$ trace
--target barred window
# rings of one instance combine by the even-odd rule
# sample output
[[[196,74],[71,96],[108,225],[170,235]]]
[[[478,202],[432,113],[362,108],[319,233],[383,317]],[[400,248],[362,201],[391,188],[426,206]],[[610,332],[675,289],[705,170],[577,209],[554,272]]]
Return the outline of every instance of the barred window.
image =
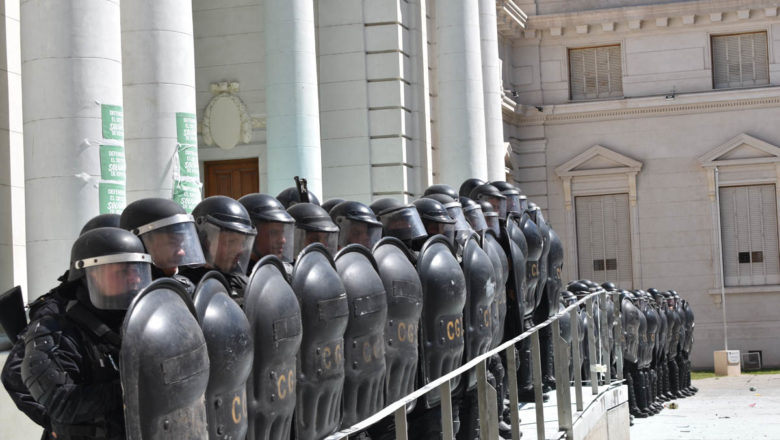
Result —
[[[623,96],[621,53],[620,45],[611,45],[608,46],[574,49],[569,49],[570,94],[572,100],[582,100]]]
[[[769,84],[769,71],[767,37],[766,31],[749,33],[715,36],[711,36],[712,46],[712,59],[713,81],[714,89],[745,87]]]

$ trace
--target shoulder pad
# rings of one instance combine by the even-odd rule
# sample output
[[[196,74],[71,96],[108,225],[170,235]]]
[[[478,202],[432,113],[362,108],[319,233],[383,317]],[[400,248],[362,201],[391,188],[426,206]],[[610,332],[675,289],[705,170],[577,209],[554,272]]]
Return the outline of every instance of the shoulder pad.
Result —
[[[62,324],[56,315],[47,315],[29,324],[25,332],[24,337],[25,345],[36,339],[51,336],[62,331]]]

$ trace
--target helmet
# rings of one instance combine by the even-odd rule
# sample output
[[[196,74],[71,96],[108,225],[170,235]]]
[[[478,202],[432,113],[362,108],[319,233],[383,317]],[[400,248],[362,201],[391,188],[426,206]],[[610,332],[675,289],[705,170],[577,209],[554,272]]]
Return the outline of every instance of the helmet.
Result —
[[[618,290],[617,289],[616,285],[612,282],[605,282],[600,286],[605,290],[610,292]]]
[[[289,208],[293,205],[297,203],[302,203],[301,196],[297,188],[295,187],[289,187],[279,193],[276,197],[282,204],[285,208]],[[307,191],[308,197],[309,198],[308,203],[312,203],[319,206],[320,202],[314,193]]]
[[[120,227],[120,214],[107,213],[109,214],[101,214],[94,217],[85,223],[80,232],[79,235],[83,235],[87,231],[101,227]]]
[[[374,244],[380,240],[382,235],[382,223],[377,220],[376,216],[370,208],[364,204],[356,201],[343,201],[330,210],[330,217],[340,229],[339,234],[339,249],[353,243],[361,244],[369,249],[373,248]]]
[[[445,184],[435,184],[430,186],[425,190],[423,195],[426,196],[433,194],[444,194],[450,197],[454,200],[458,199],[459,195],[451,185]]]
[[[417,210],[429,236],[440,234],[445,235],[452,244],[454,242],[455,220],[450,217],[446,209],[441,203],[435,200],[426,198],[415,200],[413,203]]]
[[[192,211],[207,264],[224,273],[245,274],[254,240],[257,232],[251,221],[249,214],[242,204],[232,198],[224,196],[211,196],[201,201]]]
[[[121,215],[119,225],[123,229],[129,230],[141,239],[147,252],[152,256],[152,263],[162,269],[170,269],[182,266],[196,266],[203,265],[205,261],[192,215],[187,214],[185,210],[173,200],[160,198],[147,198],[138,200],[126,206]]]
[[[339,198],[331,198],[321,204],[322,208],[329,212],[337,205],[345,201],[345,199]]]
[[[405,206],[405,204],[397,199],[393,198],[382,198],[373,202],[369,207],[373,211],[375,215],[379,216],[381,212],[392,209],[394,209]]]
[[[498,236],[501,234],[499,217],[493,206],[489,201],[485,200],[479,201],[474,201],[480,205],[486,222],[489,228]]]
[[[479,203],[476,202],[469,198],[460,196],[459,200],[463,211],[464,216],[474,231],[480,232],[489,229],[485,217],[485,216]]]
[[[378,200],[371,205],[372,210],[377,213],[377,217],[383,226],[383,235],[397,238],[404,242],[410,249],[419,249],[427,237],[426,229],[418,212],[414,205],[405,205],[394,199],[387,198]]]
[[[470,225],[467,221],[463,213],[462,205],[459,201],[459,197],[454,198],[448,195],[441,193],[433,193],[422,197],[435,200],[443,205],[451,219],[455,220],[455,229],[458,235],[470,233],[472,229]]]
[[[296,255],[308,245],[315,242],[320,242],[330,251],[331,255],[335,255],[337,248],[338,236],[339,228],[331,219],[327,212],[321,207],[312,203],[298,203],[288,208],[288,212],[295,220],[295,235],[294,239],[295,247],[294,253]]]
[[[567,286],[566,290],[575,294],[585,294],[590,293],[589,288],[586,284],[581,281],[571,281]]]
[[[489,184],[483,184],[473,189],[469,196],[476,201],[486,200],[491,203],[494,209],[498,214],[499,218],[503,220],[506,218],[506,197],[495,187]]]
[[[126,310],[137,293],[151,282],[151,256],[145,253],[143,244],[138,237],[126,230],[112,227],[103,227],[87,231],[74,242],[71,251],[71,265],[82,271],[80,278],[86,278],[90,301],[96,308],[110,310]]]
[[[254,193],[243,196],[238,200],[247,210],[257,230],[257,234],[252,251],[252,260],[256,261],[267,255],[274,255],[287,262],[293,262],[293,234],[295,221],[277,199],[267,194]]]
[[[473,189],[477,187],[486,183],[484,180],[476,178],[471,178],[464,181],[461,185],[459,189],[459,195],[462,196],[469,197]]]
[[[504,181],[494,181],[489,183],[497,188],[507,199],[506,205],[507,212],[522,213],[522,207],[520,201],[521,191],[513,185]]]

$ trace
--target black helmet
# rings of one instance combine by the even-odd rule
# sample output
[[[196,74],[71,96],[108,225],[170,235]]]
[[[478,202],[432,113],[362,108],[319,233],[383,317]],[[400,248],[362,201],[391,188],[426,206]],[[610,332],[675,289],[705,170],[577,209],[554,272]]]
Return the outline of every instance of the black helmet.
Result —
[[[376,200],[369,205],[370,209],[378,216],[384,211],[392,209],[396,209],[407,205],[397,199],[393,198],[382,198],[377,200]]]
[[[254,193],[243,196],[238,200],[247,210],[257,230],[257,234],[253,246],[251,260],[256,261],[267,255],[275,255],[288,263],[293,261],[294,227],[295,221],[277,199],[267,194]]]
[[[654,296],[654,297],[657,296],[659,292],[658,289],[652,287],[647,289],[647,292]]]
[[[203,265],[205,261],[192,215],[187,214],[185,210],[173,200],[160,198],[145,198],[131,203],[123,210],[120,220],[120,227],[130,231],[141,239],[148,253],[152,256],[153,264],[161,269],[170,269],[182,266],[196,266]]]
[[[145,253],[144,247],[140,239],[130,232],[123,229],[111,227],[103,227],[87,231],[74,242],[71,251],[71,266],[83,271],[80,276],[86,279],[90,300],[94,306],[100,309],[126,310],[135,295],[151,282],[151,256]]]
[[[333,221],[339,228],[339,248],[344,247],[352,243],[357,243],[365,246],[369,249],[372,249],[374,244],[379,241],[382,235],[382,223],[377,220],[376,216],[370,208],[364,204],[356,201],[343,201],[330,210],[330,216]]]
[[[494,181],[489,183],[499,190],[507,199],[506,205],[507,212],[512,212],[520,214],[524,211],[520,201],[521,191],[513,185],[504,181]]]
[[[455,219],[455,229],[459,234],[459,240],[470,234],[472,228],[464,216],[463,209],[458,197],[454,198],[446,194],[440,193],[433,193],[422,197],[438,201],[446,210],[450,218]]]
[[[339,198],[331,198],[321,204],[321,207],[330,213],[331,210],[337,205],[345,201],[345,199]]]
[[[450,197],[454,200],[458,199],[459,195],[451,185],[445,184],[435,184],[430,186],[425,190],[423,195],[426,196],[433,194],[442,194],[446,195]]]
[[[616,285],[612,282],[603,282],[601,286],[603,289],[609,292],[615,291],[618,290]]]
[[[589,286],[583,282],[578,280],[579,281],[573,281],[568,284],[566,290],[575,294],[586,294],[590,292]]]
[[[321,207],[312,203],[298,203],[288,208],[288,212],[295,220],[295,235],[294,239],[296,255],[308,245],[315,242],[319,242],[326,246],[331,252],[334,256],[337,249],[338,236],[339,228],[332,220],[328,213]]]
[[[483,212],[480,204],[467,197],[460,196],[459,199],[463,212],[464,216],[474,231],[480,232],[488,229],[488,227],[485,216]]]
[[[484,180],[476,178],[471,178],[464,181],[461,185],[459,189],[459,195],[461,196],[470,197],[471,192],[477,187],[486,183]]]
[[[484,184],[478,186],[471,191],[469,197],[477,201],[486,200],[491,203],[494,209],[498,214],[499,218],[503,220],[506,218],[506,197],[495,187],[489,184]]]
[[[428,236],[439,234],[445,235],[451,243],[454,243],[455,220],[450,217],[446,209],[441,203],[435,200],[426,198],[415,200],[413,203],[419,214],[425,226]]]
[[[301,196],[297,188],[295,187],[290,187],[281,191],[276,197],[282,204],[285,208],[289,208],[293,205],[298,203],[302,203]],[[314,193],[307,191],[308,197],[308,202],[319,206],[320,202]]]
[[[474,201],[479,204],[481,208],[486,222],[489,228],[498,236],[501,234],[499,217],[498,214],[491,203],[485,200]]]
[[[211,196],[201,201],[193,210],[192,215],[194,216],[202,248],[208,265],[215,268],[224,273],[236,273],[245,274],[255,236],[257,232],[247,211],[241,203],[229,197],[223,196]]]
[[[79,235],[83,235],[85,232],[101,227],[120,227],[120,214],[108,213],[106,214],[101,214],[94,217],[85,223],[80,232]]]
[[[397,238],[402,241],[411,249],[419,250],[427,237],[425,226],[415,206],[410,204],[406,205],[395,199],[385,198],[372,203],[371,208],[377,215],[378,220],[383,224],[383,236],[388,236]]]

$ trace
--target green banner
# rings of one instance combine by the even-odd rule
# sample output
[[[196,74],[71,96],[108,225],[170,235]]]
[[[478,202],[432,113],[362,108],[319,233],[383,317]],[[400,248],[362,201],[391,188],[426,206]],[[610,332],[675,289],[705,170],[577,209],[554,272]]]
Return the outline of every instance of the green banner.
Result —
[[[104,139],[122,140],[124,136],[123,121],[123,110],[121,106],[102,104],[101,106],[102,122],[102,134]]]
[[[201,192],[198,183],[186,181],[175,181],[173,191],[173,200],[185,209],[187,213],[191,213],[194,208],[201,200]]]
[[[191,113],[176,113],[177,137],[179,144],[197,145],[197,124],[196,115]]]
[[[124,147],[119,145],[100,145],[100,154],[101,180],[124,182],[126,181],[126,164],[124,151]]]
[[[194,178],[195,180],[199,180],[199,169],[197,147],[194,145],[178,144],[179,170],[180,177],[190,178]]]
[[[99,196],[100,214],[105,214],[110,213],[117,214],[121,214],[126,205],[126,191],[124,183],[103,182],[99,182]]]

